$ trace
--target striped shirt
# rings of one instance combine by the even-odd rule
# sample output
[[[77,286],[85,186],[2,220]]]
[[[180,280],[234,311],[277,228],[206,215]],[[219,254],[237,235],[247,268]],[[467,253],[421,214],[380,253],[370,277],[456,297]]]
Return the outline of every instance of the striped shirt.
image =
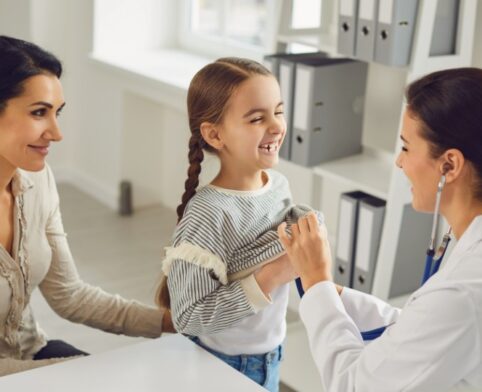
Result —
[[[184,215],[176,229],[171,247],[166,249],[166,257],[163,263],[163,271],[166,276],[170,293],[173,319],[176,328],[179,332],[194,336],[199,336],[202,342],[211,348],[226,354],[257,354],[270,351],[282,342],[286,333],[285,317],[288,295],[288,284],[274,291],[269,299],[265,297],[251,273],[260,266],[277,258],[284,253],[276,231],[278,225],[284,221],[291,222],[307,212],[307,208],[292,205],[290,189],[286,178],[279,173],[271,170],[266,172],[268,179],[264,187],[254,191],[234,191],[209,185],[200,189],[187,205]]]

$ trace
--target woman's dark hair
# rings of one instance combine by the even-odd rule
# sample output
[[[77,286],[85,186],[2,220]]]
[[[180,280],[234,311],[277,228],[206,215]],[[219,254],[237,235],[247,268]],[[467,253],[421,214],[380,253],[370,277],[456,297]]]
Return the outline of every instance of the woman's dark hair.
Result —
[[[474,187],[474,194],[477,199],[482,199],[482,68],[458,68],[434,72],[412,83],[407,87],[406,96],[409,113],[422,122],[421,136],[430,143],[430,152],[433,158],[439,157],[448,149],[454,148],[459,150],[473,166],[476,176]]]
[[[7,107],[7,101],[22,94],[24,87],[24,82],[30,77],[41,74],[51,74],[60,78],[62,71],[62,67],[60,61],[52,54],[29,42],[6,36],[0,36],[0,113]]]
[[[189,151],[188,156],[189,162],[188,177],[185,183],[185,190],[183,194],[181,203],[177,208],[178,222],[181,220],[189,200],[196,194],[196,190],[199,184],[199,175],[201,171],[201,163],[204,158],[204,151],[213,153],[217,151],[204,141],[200,128],[203,121],[217,124],[221,122],[228,102],[234,91],[245,81],[254,75],[271,76],[270,71],[260,64],[252,60],[240,58],[221,58],[202,68],[193,78],[189,86],[187,100],[189,124],[191,135],[189,142]],[[163,276],[158,286],[155,298],[158,305],[165,308],[170,308],[170,298],[167,283],[167,277]]]

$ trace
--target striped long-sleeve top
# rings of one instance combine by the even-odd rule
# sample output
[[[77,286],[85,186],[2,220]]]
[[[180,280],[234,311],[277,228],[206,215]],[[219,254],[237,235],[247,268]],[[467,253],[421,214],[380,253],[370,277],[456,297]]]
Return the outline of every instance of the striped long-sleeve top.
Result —
[[[283,341],[286,331],[285,318],[288,296],[288,284],[271,293],[271,298],[265,298],[252,273],[260,266],[277,258],[284,253],[276,231],[279,224],[284,221],[291,222],[307,212],[307,208],[292,205],[290,189],[286,178],[276,171],[268,171],[266,184],[260,189],[253,191],[235,191],[208,185],[201,188],[189,202],[173,236],[172,246],[166,249],[166,257],[163,263],[163,271],[167,278],[174,324],[179,332],[199,337],[203,343],[214,349],[231,355],[264,353],[271,350]]]

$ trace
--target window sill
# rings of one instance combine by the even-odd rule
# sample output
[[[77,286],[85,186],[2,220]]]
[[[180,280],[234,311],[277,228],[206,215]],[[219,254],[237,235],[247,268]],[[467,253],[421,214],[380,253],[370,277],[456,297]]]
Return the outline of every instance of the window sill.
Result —
[[[170,49],[162,49],[164,50],[148,51],[135,53],[115,54],[106,55],[97,53],[91,53],[90,61],[113,75],[119,77],[119,83],[120,87],[156,101],[186,112],[186,97],[190,81],[196,72],[213,60],[195,55],[186,51]]]

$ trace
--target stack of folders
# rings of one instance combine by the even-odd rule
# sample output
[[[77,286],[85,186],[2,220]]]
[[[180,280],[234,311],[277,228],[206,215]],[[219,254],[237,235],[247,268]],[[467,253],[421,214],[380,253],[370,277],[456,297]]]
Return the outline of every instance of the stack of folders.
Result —
[[[372,61],[392,66],[404,66],[409,65],[419,4],[419,0],[339,0],[338,53],[370,62]],[[455,44],[459,4],[460,0],[438,0],[430,53],[434,55],[453,54],[455,50]]]
[[[328,58],[324,52],[298,55],[283,54],[265,56],[265,64],[271,68],[273,73],[278,76],[287,124],[287,133],[280,154],[282,158],[304,166],[313,166],[321,163],[355,154],[361,152],[361,137],[363,121],[363,103],[366,89],[367,69],[366,63],[344,58]]]
[[[342,193],[340,200],[335,265],[335,282],[341,285],[359,290],[367,293],[371,292],[382,231],[385,212],[385,201],[360,191]]]
[[[291,154],[291,139],[293,119],[292,115],[294,102],[293,97],[293,93],[296,79],[295,66],[295,62],[303,58],[326,58],[327,54],[323,52],[314,52],[310,53],[304,53],[290,54],[278,53],[264,56],[264,64],[279,81],[281,93],[281,97],[284,104],[284,112],[287,129],[285,138],[279,153],[280,157],[286,160],[290,160]]]

